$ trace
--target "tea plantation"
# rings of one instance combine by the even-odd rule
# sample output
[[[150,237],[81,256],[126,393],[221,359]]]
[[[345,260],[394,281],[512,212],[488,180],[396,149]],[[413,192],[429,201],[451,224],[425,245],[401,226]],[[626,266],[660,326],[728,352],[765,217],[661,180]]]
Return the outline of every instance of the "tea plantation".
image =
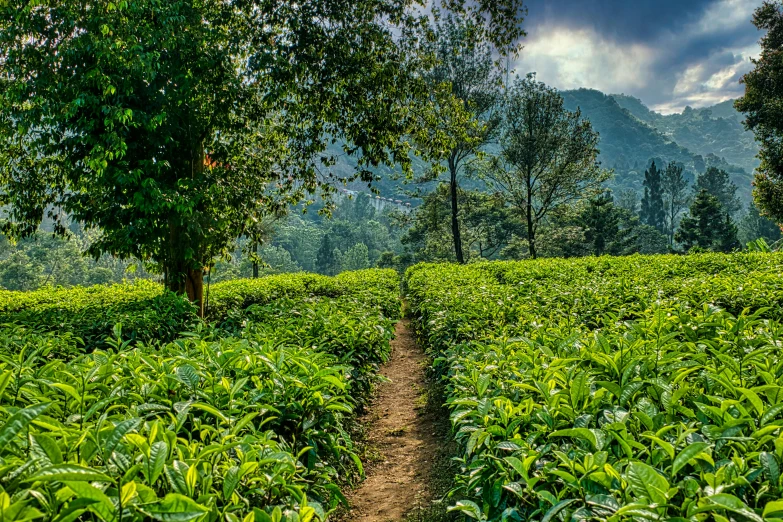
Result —
[[[453,511],[475,520],[612,520],[783,520],[783,350],[783,256],[758,254],[696,255],[484,263],[472,265],[417,265],[407,271],[405,284],[420,337],[435,357],[435,369],[443,373],[454,436],[458,442],[460,470],[452,497]]]
[[[408,270],[402,284],[419,340],[434,358],[431,372],[442,380],[456,449],[457,475],[446,501],[455,520],[508,521],[635,520],[742,521],[783,520],[783,254],[695,255],[416,265]],[[379,366],[388,360],[395,321],[400,318],[399,277],[393,270],[367,270],[331,276],[295,274],[226,282],[211,286],[205,320],[198,319],[191,304],[151,283],[0,294],[0,510],[3,520],[217,522],[323,522],[343,503],[347,483],[363,472],[359,452],[350,435],[351,420],[367,406]]]
[[[3,520],[106,521],[158,520],[167,522],[204,521],[321,521],[344,498],[338,485],[362,468],[345,423],[363,405],[379,365],[387,359],[394,321],[399,317],[399,278],[393,270],[367,270],[330,277],[310,275],[289,275],[229,282],[212,287],[207,321],[198,321],[190,303],[150,283],[22,293],[2,292],[0,298],[0,398],[0,514]]]

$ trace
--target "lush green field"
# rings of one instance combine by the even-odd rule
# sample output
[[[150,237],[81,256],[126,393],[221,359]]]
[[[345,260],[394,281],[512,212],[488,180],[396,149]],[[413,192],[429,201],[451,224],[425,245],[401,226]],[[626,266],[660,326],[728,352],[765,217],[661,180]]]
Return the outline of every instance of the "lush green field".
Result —
[[[695,255],[488,263],[472,265],[419,265],[408,270],[405,283],[420,336],[438,358],[435,366],[444,373],[454,434],[460,445],[462,470],[453,494],[457,512],[478,520],[783,520],[783,361],[781,347],[783,340],[783,256],[761,254]]]
[[[214,285],[210,323],[196,321],[188,304],[149,285],[101,287],[2,295],[3,320],[15,320],[0,329],[0,514],[3,520],[97,520],[117,522],[134,520],[189,521],[321,521],[343,498],[338,485],[362,468],[347,431],[347,420],[361,407],[379,364],[387,359],[394,321],[399,316],[398,277],[394,271],[370,270],[330,278],[307,275],[279,276]],[[145,331],[146,325],[170,319],[166,330]],[[162,313],[149,302],[169,302],[175,313]],[[124,333],[128,318],[134,329],[132,337]],[[98,338],[108,327],[111,337]],[[93,335],[82,342],[84,331]]]

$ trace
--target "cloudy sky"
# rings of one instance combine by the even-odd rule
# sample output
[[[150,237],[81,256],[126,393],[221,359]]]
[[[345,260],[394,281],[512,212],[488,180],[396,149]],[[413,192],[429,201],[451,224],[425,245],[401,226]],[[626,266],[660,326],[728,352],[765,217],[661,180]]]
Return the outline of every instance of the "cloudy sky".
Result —
[[[529,14],[524,24],[528,34],[516,68],[518,73],[536,72],[538,79],[561,89],[588,87],[611,93],[624,93],[638,97],[653,109],[663,113],[679,112],[687,105],[698,107],[714,104],[741,95],[740,77],[751,68],[749,58],[758,54],[759,31],[750,23],[753,11],[762,0],[528,0]]]

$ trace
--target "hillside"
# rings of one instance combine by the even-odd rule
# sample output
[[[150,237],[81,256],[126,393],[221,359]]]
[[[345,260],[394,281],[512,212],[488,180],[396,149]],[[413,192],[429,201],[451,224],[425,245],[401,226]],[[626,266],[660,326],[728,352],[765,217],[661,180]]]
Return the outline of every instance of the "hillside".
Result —
[[[751,132],[745,130],[742,124],[743,116],[733,108],[733,99],[711,107],[696,109],[688,107],[681,113],[663,115],[650,110],[639,99],[625,95],[612,95],[619,105],[630,112],[633,116],[662,133],[667,138],[697,154],[704,156],[712,154],[724,159],[729,163],[742,168],[751,173],[758,165],[757,155],[758,147]]]
[[[614,169],[615,177],[609,184],[614,191],[631,188],[641,193],[644,171],[653,159],[659,163],[675,161],[684,164],[692,177],[713,165],[728,171],[739,190],[739,195],[744,202],[750,202],[752,173],[757,164],[755,157],[757,150],[752,134],[745,131],[741,123],[741,115],[734,110],[730,101],[705,109],[687,109],[681,114],[663,115],[651,110],[639,99],[624,95],[608,95],[593,89],[580,89],[561,92],[568,110],[581,109],[583,117],[588,118],[600,135],[600,159],[605,167]],[[375,169],[379,180],[373,184],[384,198],[409,200],[405,193],[415,189],[415,185],[404,185],[399,170],[385,167]],[[356,166],[356,157],[345,155],[338,144],[330,147],[328,153],[337,156],[337,163],[329,168],[336,176],[348,176]],[[414,158],[414,169],[418,175],[424,173],[428,166],[418,158]],[[350,189],[369,193],[367,185],[358,181],[349,184]]]
[[[588,88],[562,92],[566,106],[570,110],[581,109],[583,117],[588,118],[600,135],[601,162],[607,167],[615,169],[615,178],[610,185],[616,190],[631,188],[641,192],[644,171],[652,158],[661,163],[674,161],[684,164],[687,170],[696,175],[710,166],[715,166],[728,171],[739,190],[740,197],[746,202],[750,201],[754,149],[751,135],[749,144],[746,134],[738,119],[713,118],[709,109],[687,110],[682,114],[665,116],[651,111],[638,99],[622,95],[607,95]],[[718,111],[722,114],[726,114],[726,106],[719,106]]]

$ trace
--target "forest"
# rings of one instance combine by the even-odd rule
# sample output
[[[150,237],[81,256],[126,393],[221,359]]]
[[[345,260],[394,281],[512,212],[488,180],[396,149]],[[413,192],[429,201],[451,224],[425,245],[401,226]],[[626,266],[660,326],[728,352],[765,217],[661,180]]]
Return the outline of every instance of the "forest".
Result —
[[[650,111],[638,100],[622,95],[607,96],[595,90],[559,91],[565,112],[579,111],[598,136],[597,159],[602,166],[611,164],[610,174],[591,195],[558,206],[540,224],[538,257],[569,257],[686,252],[694,248],[712,251],[742,250],[762,238],[770,247],[781,238],[779,227],[761,215],[751,198],[751,173],[757,164],[758,148],[751,133],[743,129],[739,112],[719,106],[665,116]],[[310,205],[301,204],[261,220],[256,241],[244,234],[228,244],[224,253],[214,258],[208,269],[210,282],[262,274],[309,272],[333,275],[342,271],[378,267],[404,269],[418,262],[455,259],[449,181],[443,174],[433,178],[432,166],[417,160],[411,179],[390,168],[375,170],[379,182],[370,189],[356,181],[337,186],[336,198],[317,196]],[[0,286],[10,290],[31,290],[46,286],[70,286],[162,278],[152,265],[138,259],[120,259],[112,255],[83,256],[100,232],[70,221],[64,238],[53,235],[53,221],[45,220],[35,235],[15,243],[0,237]],[[478,171],[478,163],[501,153],[497,130],[457,172],[458,221],[466,260],[520,259],[529,257],[525,221],[513,208],[510,198]],[[694,220],[725,220],[728,214],[725,232],[687,229]],[[357,167],[351,158],[341,157],[333,168],[346,173]],[[720,208],[713,203],[694,205],[702,189],[719,200]],[[685,134],[694,137],[687,148],[677,144]],[[728,155],[736,164],[712,152],[739,149]],[[678,235],[684,219],[687,228]],[[647,203],[655,208],[645,212]]]

